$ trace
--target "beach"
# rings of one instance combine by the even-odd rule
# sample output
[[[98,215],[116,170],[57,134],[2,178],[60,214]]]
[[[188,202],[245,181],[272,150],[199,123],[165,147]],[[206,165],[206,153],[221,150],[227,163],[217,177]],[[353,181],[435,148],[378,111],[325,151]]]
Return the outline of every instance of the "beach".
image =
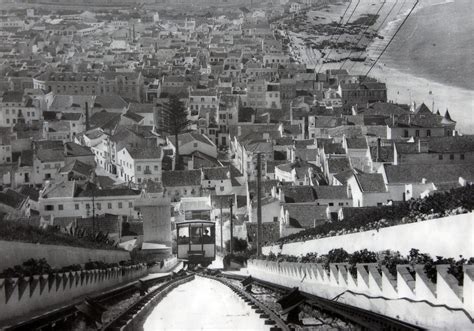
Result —
[[[385,83],[388,89],[388,99],[394,102],[409,104],[413,102],[420,104],[424,102],[428,107],[443,114],[448,109],[460,133],[474,134],[474,89],[472,57],[473,52],[468,47],[473,47],[471,39],[474,34],[474,20],[466,22],[464,15],[473,15],[469,9],[474,5],[470,0],[426,0],[420,2],[378,62],[370,71],[369,76],[376,78]],[[320,52],[312,49],[300,51],[301,55],[300,60],[309,66],[321,71],[326,69],[345,68],[352,74],[366,75],[374,61],[380,54],[415,2],[411,0],[404,1],[388,0],[378,12],[380,5],[378,1],[362,0],[355,9],[357,2],[353,1],[347,11],[346,18],[352,14],[351,21],[365,14],[379,12],[379,17],[373,27],[383,38],[375,38],[367,46],[366,55],[368,59],[364,62],[354,62],[348,61],[343,65],[339,63],[325,63],[320,68]],[[332,5],[325,10],[314,11],[309,14],[318,17],[320,21],[329,23],[342,16],[349,3]],[[449,29],[442,25],[443,17],[450,19]],[[340,57],[347,56],[347,51],[339,50],[335,54]],[[433,22],[440,22],[434,26]]]

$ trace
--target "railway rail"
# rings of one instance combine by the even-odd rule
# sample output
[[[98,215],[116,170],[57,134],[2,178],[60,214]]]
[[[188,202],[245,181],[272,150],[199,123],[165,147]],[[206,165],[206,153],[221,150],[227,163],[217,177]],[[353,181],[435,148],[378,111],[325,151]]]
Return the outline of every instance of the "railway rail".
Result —
[[[80,306],[81,302],[74,302],[74,303],[34,317],[26,321],[21,322],[14,325],[5,327],[4,330],[13,331],[50,330],[62,330],[61,326],[77,318],[81,313]],[[152,278],[142,281],[141,280],[133,282],[112,290],[93,296],[85,298],[86,301],[99,308],[99,311],[105,305],[120,301],[123,298],[131,297],[134,293],[139,292],[141,287],[149,288],[162,283],[164,283],[157,288],[162,288],[162,286],[174,281],[183,276],[175,276],[178,274],[170,274],[160,277]]]
[[[345,304],[337,301],[324,298],[304,292],[299,292],[304,298],[304,303],[310,307],[318,310],[323,311],[351,322],[359,326],[364,330],[398,330],[402,331],[409,330],[425,330],[419,326],[414,325],[383,315],[357,307]],[[283,295],[290,293],[293,289],[261,280],[252,278],[251,283]],[[221,273],[211,277],[218,279],[231,279],[241,281],[247,278],[246,276]]]
[[[201,276],[215,280],[220,282],[227,286],[247,303],[254,309],[256,313],[260,315],[260,318],[265,318],[265,325],[272,325],[271,330],[274,331],[280,330],[283,331],[290,331],[291,329],[285,321],[275,312],[262,303],[249,293],[225,279],[225,278],[213,276],[208,274],[201,274]]]

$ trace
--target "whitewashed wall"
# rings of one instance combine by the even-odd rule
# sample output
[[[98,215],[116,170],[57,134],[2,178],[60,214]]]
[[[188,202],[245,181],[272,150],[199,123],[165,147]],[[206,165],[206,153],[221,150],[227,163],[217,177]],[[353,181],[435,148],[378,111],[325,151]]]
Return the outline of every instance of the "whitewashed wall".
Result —
[[[367,249],[371,251],[394,250],[406,255],[412,247],[424,253],[428,253],[434,256],[452,257],[457,258],[460,254],[467,258],[474,257],[474,213],[470,213],[413,223],[400,225],[363,232],[293,243],[285,244],[282,248],[278,245],[263,247],[262,252],[266,255],[270,253],[298,256],[312,252],[316,252],[321,255],[335,248],[342,248],[351,253],[358,250]]]

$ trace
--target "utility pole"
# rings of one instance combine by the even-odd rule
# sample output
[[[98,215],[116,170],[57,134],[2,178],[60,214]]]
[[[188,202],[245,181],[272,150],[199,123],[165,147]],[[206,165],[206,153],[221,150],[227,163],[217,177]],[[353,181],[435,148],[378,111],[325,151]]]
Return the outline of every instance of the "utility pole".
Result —
[[[230,241],[229,245],[230,251],[230,255],[232,255],[233,251],[233,246],[232,242],[233,236],[233,198],[231,198],[229,199],[230,215]]]
[[[257,237],[257,256],[261,256],[262,236],[262,220],[261,199],[261,153],[257,153]]]
[[[223,227],[222,210],[222,206],[223,202],[221,198],[220,203],[220,246],[222,251],[224,249],[223,244]]]
[[[95,187],[93,187],[92,190],[92,222],[93,233],[95,236]]]

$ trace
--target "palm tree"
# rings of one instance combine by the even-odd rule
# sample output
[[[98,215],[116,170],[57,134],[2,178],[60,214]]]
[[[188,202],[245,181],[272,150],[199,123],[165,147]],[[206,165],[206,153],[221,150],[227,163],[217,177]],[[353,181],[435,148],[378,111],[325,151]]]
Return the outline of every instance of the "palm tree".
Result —
[[[182,170],[183,168],[179,151],[179,146],[178,135],[186,131],[191,121],[187,117],[188,113],[184,105],[176,95],[171,95],[168,102],[162,105],[161,110],[158,127],[159,127],[161,132],[164,132],[175,137],[175,146],[176,150],[175,165],[175,170]]]

